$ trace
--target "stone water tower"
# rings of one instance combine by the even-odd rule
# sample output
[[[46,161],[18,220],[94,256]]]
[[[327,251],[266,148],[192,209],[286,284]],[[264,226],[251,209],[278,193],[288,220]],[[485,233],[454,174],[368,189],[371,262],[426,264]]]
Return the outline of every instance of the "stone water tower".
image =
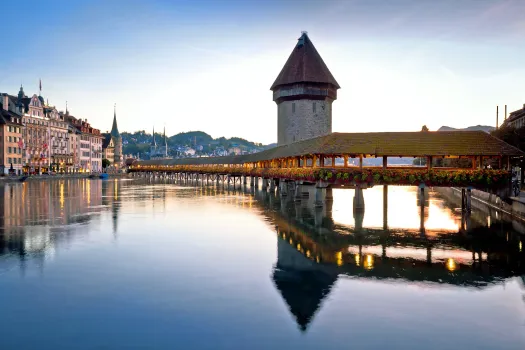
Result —
[[[340,87],[309,38],[306,32],[303,32],[282,70],[271,87],[273,94],[273,99],[276,103],[278,108],[278,145],[286,145],[294,142],[332,133],[332,103],[337,97],[337,91]]]

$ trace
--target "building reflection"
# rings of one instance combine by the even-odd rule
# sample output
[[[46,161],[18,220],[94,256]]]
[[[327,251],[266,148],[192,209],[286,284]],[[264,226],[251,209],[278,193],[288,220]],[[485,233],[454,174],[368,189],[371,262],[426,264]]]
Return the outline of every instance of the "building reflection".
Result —
[[[0,263],[0,270],[9,269],[19,264],[23,273],[28,261],[43,268],[45,260],[52,258],[57,250],[64,246],[69,246],[73,241],[89,233],[89,225],[101,215],[104,211],[113,210],[113,219],[115,226],[118,219],[118,200],[120,189],[116,186],[107,186],[108,181],[81,179],[59,179],[46,181],[27,181],[23,183],[11,182],[0,185],[0,255],[2,259]],[[117,198],[108,202],[106,197]]]

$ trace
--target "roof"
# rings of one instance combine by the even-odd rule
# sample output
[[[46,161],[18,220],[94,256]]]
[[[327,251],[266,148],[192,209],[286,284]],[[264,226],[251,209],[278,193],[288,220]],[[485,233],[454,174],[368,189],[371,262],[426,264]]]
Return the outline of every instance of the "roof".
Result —
[[[121,137],[119,132],[118,130],[116,116],[116,109],[114,112],[114,116],[112,128],[110,133],[112,137],[119,138]]]
[[[278,86],[305,82],[316,83],[331,84],[340,89],[340,87],[306,33],[303,32],[297,43],[281,71],[272,85],[270,89],[275,90]]]
[[[102,144],[102,148],[105,149],[108,147],[111,141],[111,134],[105,133],[101,135],[104,136],[103,142]]]
[[[17,118],[17,120],[20,120],[21,116],[17,114],[12,112],[13,111],[4,110],[2,104],[0,104],[0,124],[18,125],[19,127],[22,123],[11,122],[11,117]]]
[[[525,106],[524,104],[524,108],[514,111],[509,114],[509,116],[505,122],[507,122],[505,123],[511,122],[522,117],[525,117]]]
[[[438,156],[525,156],[524,152],[489,134],[482,131],[442,131],[438,132],[386,132],[364,133],[337,133],[301,141],[286,145],[280,146],[256,153],[236,156],[201,158],[191,158],[164,160],[165,164],[155,160],[139,162],[144,165],[152,164],[167,165],[229,164],[239,164],[283,158],[317,154],[334,155],[360,155],[380,157],[384,156],[395,157],[403,156],[412,157]]]

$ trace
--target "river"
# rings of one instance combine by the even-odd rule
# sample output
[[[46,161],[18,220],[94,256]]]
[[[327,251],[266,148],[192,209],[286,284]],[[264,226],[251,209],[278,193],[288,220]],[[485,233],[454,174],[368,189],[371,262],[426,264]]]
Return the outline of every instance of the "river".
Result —
[[[365,210],[353,212],[353,189],[333,189],[333,201],[317,209],[309,198],[295,203],[292,198],[239,187],[233,188],[184,184],[169,180],[122,179],[116,180],[62,179],[0,184],[0,319],[1,349],[388,349],[525,349],[525,254],[522,249],[523,225],[476,202],[471,216],[463,217],[458,197],[450,190],[431,190],[421,195],[415,187],[375,187],[364,191]]]

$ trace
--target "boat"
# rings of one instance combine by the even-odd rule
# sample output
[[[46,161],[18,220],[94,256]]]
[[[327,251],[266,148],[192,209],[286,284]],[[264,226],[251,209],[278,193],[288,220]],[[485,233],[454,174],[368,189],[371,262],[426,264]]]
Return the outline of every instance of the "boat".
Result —
[[[110,176],[106,173],[101,173],[99,176],[100,179],[108,179],[109,177]]]
[[[94,174],[90,174],[88,177],[88,178],[93,179],[99,178],[98,177],[98,176]]]
[[[18,179],[20,182],[25,182],[27,180],[28,176],[23,176]]]

